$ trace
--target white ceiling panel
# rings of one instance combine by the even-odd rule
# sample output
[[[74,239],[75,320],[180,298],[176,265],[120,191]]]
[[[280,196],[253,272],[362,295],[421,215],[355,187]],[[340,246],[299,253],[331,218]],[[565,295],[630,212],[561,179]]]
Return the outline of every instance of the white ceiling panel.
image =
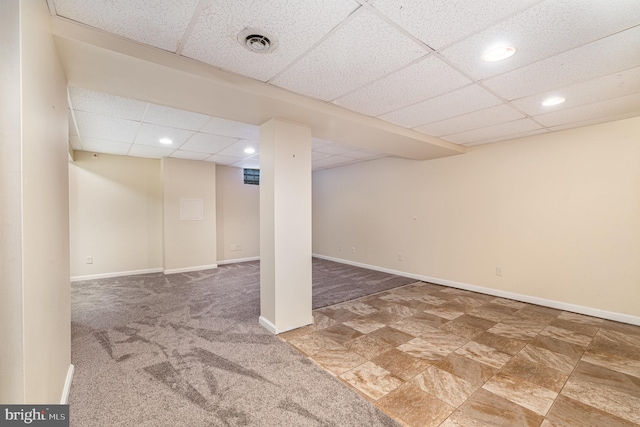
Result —
[[[210,116],[158,105],[151,103],[144,118],[144,122],[171,127],[195,131],[200,130],[205,124],[211,120]]]
[[[340,144],[333,143],[331,144],[325,145],[314,149],[314,151],[327,154],[334,155],[342,154],[353,150],[355,148]]]
[[[507,140],[512,140],[525,137],[546,133],[550,130],[543,128],[541,129],[533,130],[515,134],[505,135],[484,140],[470,143],[462,144],[467,147],[468,147],[486,144],[496,142]]]
[[[323,146],[325,146],[329,144],[332,144],[332,141],[327,140],[319,138],[312,137],[312,150],[314,150]]]
[[[254,125],[213,117],[200,131],[205,133],[230,137],[238,138],[255,139],[259,139],[259,127]]]
[[[388,76],[350,93],[338,99],[336,104],[367,115],[377,116],[448,92],[471,83],[469,79],[434,56],[430,55],[424,59]]]
[[[370,0],[369,3],[404,29],[436,50],[481,30],[539,1],[540,0],[496,0],[488,1],[470,0],[463,3],[449,0]]]
[[[344,165],[356,162],[356,160],[352,158],[341,156],[336,155],[328,157],[312,162],[312,168],[320,168],[335,167],[340,165]]]
[[[369,11],[360,9],[353,17],[328,37],[323,42],[288,69],[270,82],[276,85],[306,95],[326,101],[334,99],[356,88],[381,77],[428,53],[424,49],[393,27]]]
[[[112,117],[121,118],[139,121],[142,120],[143,116],[148,104],[146,103],[126,98],[92,91],[76,87],[68,87],[71,103],[74,110],[87,112],[104,115]]]
[[[100,139],[92,138],[84,138],[82,144],[82,149],[86,151],[103,153],[119,155],[127,155],[132,145],[131,143],[104,140]]]
[[[153,124],[143,123],[134,142],[137,144],[175,149],[179,147],[190,137],[195,134],[194,132],[170,127],[157,125]],[[159,140],[163,138],[169,138],[174,142],[170,145],[166,145],[159,142]]]
[[[140,126],[140,122],[79,111],[74,112],[81,138],[97,138],[115,141],[126,142],[133,142],[133,141]]]
[[[517,107],[531,115],[536,115],[543,114],[548,112],[571,108],[585,104],[597,102],[630,94],[640,92],[640,67],[636,67],[631,69],[623,71],[546,93],[532,96],[516,100],[512,102]],[[558,105],[547,107],[542,105],[543,100],[553,96],[562,96],[567,100],[563,103]]]
[[[231,165],[232,166],[242,168],[255,169],[259,169],[260,167],[260,160],[259,156],[253,156],[248,158],[247,158],[240,161]]]
[[[411,128],[467,113],[473,111],[500,104],[501,100],[484,89],[476,85],[471,85],[466,87],[444,95],[380,116],[384,120],[403,126]]]
[[[533,117],[545,126],[556,126],[570,123],[596,119],[600,117],[613,116],[630,113],[640,114],[640,94],[633,94],[622,97],[576,107],[559,111],[551,112]]]
[[[211,0],[203,10],[182,52],[183,55],[195,59],[247,76],[264,81],[268,80],[311,47],[358,7],[356,2],[349,0],[309,0],[302,2],[286,0],[273,0],[269,1],[253,0],[234,1],[222,0]],[[277,48],[268,54],[255,53],[242,46],[237,39],[238,34],[246,28],[254,28],[265,31],[265,35],[277,39]]]
[[[205,161],[214,162],[218,164],[225,165],[230,165],[234,163],[236,163],[242,160],[242,158],[238,157],[220,155],[216,154],[209,157],[205,159]]]
[[[200,132],[192,136],[187,142],[180,146],[180,149],[188,151],[206,153],[216,153],[228,147],[238,141],[238,138],[235,138],[209,134]]]
[[[53,0],[57,14],[75,21],[146,44],[173,52],[175,52],[185,32],[199,0],[138,0],[134,1],[126,0]]]
[[[444,135],[448,135],[458,133],[520,119],[526,117],[508,105],[503,104],[481,110],[476,111],[415,128],[418,131],[430,135],[440,137]]]
[[[173,153],[174,149],[157,147],[137,144],[133,144],[129,152],[129,156],[149,158],[156,158],[169,157]]]
[[[502,96],[511,100],[545,92],[635,67],[640,65],[640,25],[631,29],[583,46],[484,81],[487,87]]]
[[[316,151],[312,151],[311,154],[311,161],[314,162],[317,160],[324,159],[331,156],[331,154],[321,153],[320,153]]]
[[[580,127],[588,126],[603,123],[614,121],[621,120],[633,117],[640,115],[639,111],[633,111],[629,112],[615,115],[600,116],[594,119],[577,122],[555,126],[552,126],[548,128],[551,131],[558,131]]]
[[[446,136],[443,139],[459,144],[464,144],[478,141],[482,141],[499,137],[512,135],[539,129],[543,127],[528,118],[521,119],[469,131]]]
[[[181,150],[175,150],[169,157],[190,160],[203,160],[211,156],[209,153],[203,153],[193,152]]]
[[[77,136],[78,134],[73,117],[72,111],[69,107],[67,111],[68,115],[68,116],[69,135],[75,135]]]
[[[240,140],[222,150],[217,154],[236,157],[245,158],[253,156],[259,153],[259,141],[244,140]],[[253,148],[255,151],[255,153],[245,153],[244,150],[248,148]]]
[[[441,52],[444,57],[478,80],[513,70],[540,60],[591,42],[637,25],[640,21],[640,6],[637,0],[617,0],[614,8],[610,2],[599,0],[582,0],[578,3],[574,0],[547,0],[507,19]],[[505,61],[493,62],[484,62],[480,55],[490,47],[505,46],[515,46],[518,50],[514,56]]]
[[[80,140],[78,136],[76,135],[70,135],[69,137],[69,141],[71,145],[74,150],[82,150],[82,145]]]

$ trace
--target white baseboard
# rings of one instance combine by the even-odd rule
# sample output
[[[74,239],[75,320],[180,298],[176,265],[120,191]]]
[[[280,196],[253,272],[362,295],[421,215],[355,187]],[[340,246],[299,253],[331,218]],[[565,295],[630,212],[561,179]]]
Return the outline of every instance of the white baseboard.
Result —
[[[238,263],[261,260],[260,259],[259,255],[255,257],[251,257],[235,259],[218,261],[217,264],[220,265]]]
[[[75,368],[73,364],[70,364],[67,374],[64,386],[62,393],[60,404],[68,404],[69,396]]]
[[[275,325],[264,317],[260,315],[259,320],[259,324],[263,326],[266,329],[273,334],[276,334],[276,329]]]
[[[142,274],[159,273],[163,272],[163,268],[154,268],[150,269],[127,271],[108,273],[104,273],[91,275],[79,276],[74,276],[69,279],[73,282],[79,281],[96,279],[118,277],[136,275]]]
[[[190,267],[175,269],[166,269],[164,270],[164,274],[170,274],[183,273],[203,270],[214,269],[218,267],[218,264],[213,264],[209,265],[204,265],[200,266]]]
[[[553,308],[600,318],[621,322],[640,326],[640,317],[573,304],[505,291],[443,279],[400,271],[366,264],[332,257],[317,254],[313,254],[314,257],[340,263],[387,273],[431,283],[485,294]]]

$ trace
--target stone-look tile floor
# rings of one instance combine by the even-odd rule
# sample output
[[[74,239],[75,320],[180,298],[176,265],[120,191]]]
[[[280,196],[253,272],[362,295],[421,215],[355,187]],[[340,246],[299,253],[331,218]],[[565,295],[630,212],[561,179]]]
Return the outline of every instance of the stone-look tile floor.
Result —
[[[416,283],[314,311],[315,324],[278,335],[405,426],[457,426],[540,426],[545,427],[576,426],[585,427],[640,426],[640,327],[427,283]]]

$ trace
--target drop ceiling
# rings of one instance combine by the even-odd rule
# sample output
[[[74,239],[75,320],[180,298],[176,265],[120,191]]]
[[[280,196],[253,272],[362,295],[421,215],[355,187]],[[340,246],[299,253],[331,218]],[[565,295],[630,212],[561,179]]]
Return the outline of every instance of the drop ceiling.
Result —
[[[339,115],[413,139],[440,145],[456,155],[454,146],[465,147],[577,127],[640,115],[640,8],[637,0],[494,0],[490,1],[410,0],[308,0],[300,3],[287,0],[139,0],[48,0],[49,7],[57,24],[81,25],[95,33],[113,35],[203,66],[240,76],[260,85],[238,84],[281,93],[301,95]],[[80,87],[70,87],[69,98],[75,121],[71,123],[73,148],[138,156],[190,158],[240,166],[253,166],[259,157],[257,118],[247,124],[214,114],[203,114],[199,108],[172,108]],[[323,168],[396,154],[390,143],[361,144],[355,136],[337,142],[330,138],[314,138],[313,168]],[[277,47],[268,54],[253,53],[239,43],[236,36],[247,27],[261,29],[276,39]],[[489,63],[480,59],[484,51],[497,45],[516,47],[516,54],[504,61]],[[541,102],[551,96],[565,97],[565,103],[546,107]],[[161,134],[171,135],[175,145],[168,149],[157,142]],[[255,146],[256,154],[246,155],[243,150],[248,145]]]

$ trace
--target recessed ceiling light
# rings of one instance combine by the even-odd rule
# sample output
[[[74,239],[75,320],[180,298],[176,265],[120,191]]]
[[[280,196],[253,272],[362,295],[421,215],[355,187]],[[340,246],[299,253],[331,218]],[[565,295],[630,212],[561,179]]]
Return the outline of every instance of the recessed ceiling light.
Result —
[[[246,28],[238,34],[237,38],[239,43],[249,50],[255,53],[268,53],[273,51],[277,45],[276,39],[272,36],[261,30],[253,28]]]
[[[253,154],[255,153],[255,149],[250,147],[248,147],[244,149],[244,152],[247,154]]]
[[[168,145],[173,143],[173,141],[171,139],[167,138],[163,138],[159,139],[159,141],[161,144],[164,144]]]
[[[555,97],[550,97],[544,100],[542,103],[543,106],[552,106],[557,105],[563,103],[566,99],[563,97],[557,96],[553,96]]]
[[[516,53],[516,48],[509,46],[502,46],[498,47],[492,48],[483,53],[482,59],[487,62],[495,62],[503,60],[508,58],[512,56]]]

